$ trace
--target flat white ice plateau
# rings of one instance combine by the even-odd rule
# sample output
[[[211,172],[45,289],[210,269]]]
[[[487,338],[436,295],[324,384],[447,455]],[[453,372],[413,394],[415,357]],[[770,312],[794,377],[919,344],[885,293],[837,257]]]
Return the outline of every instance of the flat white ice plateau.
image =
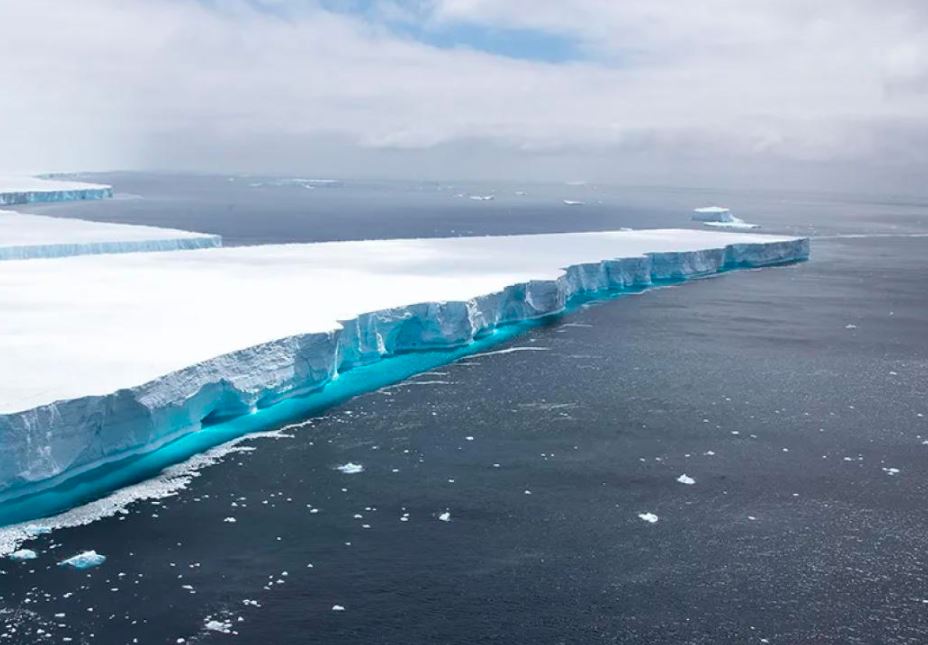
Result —
[[[3,262],[0,280],[0,492],[81,470],[197,429],[210,415],[242,413],[320,386],[351,366],[372,362],[397,351],[462,345],[493,327],[560,311],[571,296],[605,289],[646,287],[655,282],[715,273],[727,269],[766,266],[807,259],[808,239],[694,230],[643,230],[568,234],[296,244],[60,258]]]
[[[0,176],[0,205],[19,204],[36,202],[81,200],[90,199],[100,199],[112,197],[112,187],[108,185],[65,180],[49,179],[26,176]]]
[[[135,225],[95,222],[76,219],[50,217],[18,213],[10,211],[0,211],[0,260],[30,259],[90,254],[187,249],[221,246],[221,238],[217,236],[172,229]]]

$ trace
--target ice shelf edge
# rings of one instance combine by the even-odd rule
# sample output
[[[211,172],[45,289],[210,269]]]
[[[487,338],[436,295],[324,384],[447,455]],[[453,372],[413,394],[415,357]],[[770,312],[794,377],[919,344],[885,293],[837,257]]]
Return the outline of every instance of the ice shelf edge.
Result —
[[[398,352],[458,347],[497,327],[560,312],[572,297],[598,292],[645,288],[658,284],[733,270],[793,263],[809,259],[809,241],[807,237],[758,243],[739,243],[694,251],[653,253],[568,266],[556,280],[538,280],[512,285],[498,292],[463,301],[428,302],[361,314],[329,332],[297,335],[238,350],[168,374],[144,384],[101,395],[59,401],[20,412],[0,415],[0,438],[5,454],[0,463],[0,502],[28,494],[129,455],[151,450],[173,439],[200,429],[204,421],[244,414],[320,388],[351,367],[375,362]]]
[[[34,203],[55,202],[108,199],[113,197],[113,190],[111,186],[101,185],[92,187],[68,189],[20,190],[0,191],[0,205],[18,205]]]
[[[137,252],[158,252],[222,247],[222,236],[202,234],[204,235],[176,238],[128,241],[110,241],[75,243],[62,243],[0,247],[0,261],[51,258],[86,255],[128,253]]]

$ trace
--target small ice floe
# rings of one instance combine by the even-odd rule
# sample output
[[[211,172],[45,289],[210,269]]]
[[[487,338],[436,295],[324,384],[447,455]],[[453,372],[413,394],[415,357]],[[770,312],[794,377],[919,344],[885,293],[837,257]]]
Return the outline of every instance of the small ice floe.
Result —
[[[691,485],[695,484],[695,480],[684,473],[677,477],[676,481],[682,484]]]
[[[466,436],[465,439],[467,441],[474,441],[474,437],[472,436]]]
[[[218,633],[228,634],[232,633],[232,625],[231,621],[224,621],[212,619],[207,619],[204,625],[204,628],[209,631],[220,632]]]
[[[845,329],[851,330],[856,329],[857,329],[857,326],[854,324],[847,324],[846,326],[845,324]]]
[[[229,523],[236,523],[237,521],[235,517],[225,517],[222,522]]]
[[[450,522],[451,518],[451,513],[446,511],[446,512],[441,513],[438,517],[439,520],[445,522]]]
[[[490,201],[494,199],[494,195],[468,195],[469,199],[476,201]]]
[[[9,558],[13,560],[20,561],[32,560],[37,558],[36,552],[30,549],[20,549],[9,554]]]
[[[585,204],[585,202],[584,201],[572,200],[565,199],[563,200],[562,200],[564,205],[571,206],[581,206]]]
[[[340,605],[336,604],[332,606],[331,610],[337,612],[341,612],[346,610],[345,606]]]
[[[364,471],[363,465],[350,462],[345,464],[337,467],[336,469],[344,474],[355,474],[360,473]]]
[[[106,556],[99,554],[94,550],[89,550],[71,557],[63,561],[59,562],[59,566],[66,566],[80,570],[96,567],[104,563],[106,559]]]
[[[643,513],[639,513],[638,516],[641,520],[652,524],[657,522],[659,518],[656,514],[648,512]]]
[[[900,469],[891,467],[883,467],[882,469],[886,474],[890,476],[894,476],[900,473]]]

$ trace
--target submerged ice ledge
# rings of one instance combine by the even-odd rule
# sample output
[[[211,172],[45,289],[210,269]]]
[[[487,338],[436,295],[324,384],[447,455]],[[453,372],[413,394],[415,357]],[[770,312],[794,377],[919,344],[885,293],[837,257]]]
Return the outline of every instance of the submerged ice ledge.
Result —
[[[305,264],[335,249],[350,261],[361,262],[352,254],[380,249],[379,268],[404,261],[388,253],[404,247],[395,243],[422,242],[415,249],[444,254],[455,248],[460,253],[445,262],[518,265],[519,261],[540,266],[538,257],[552,255],[550,262],[583,256],[576,251],[559,254],[550,250],[586,244],[588,254],[599,253],[612,242],[620,251],[648,246],[674,249],[654,252],[633,251],[626,257],[576,262],[551,273],[539,269],[540,279],[527,279],[467,299],[423,302],[362,313],[322,331],[294,334],[229,352],[169,372],[140,384],[128,382],[107,392],[50,401],[19,409],[0,394],[0,438],[5,451],[0,460],[0,500],[8,500],[44,488],[106,463],[155,448],[213,422],[264,408],[287,398],[318,390],[347,370],[403,352],[463,346],[494,328],[560,312],[571,298],[598,292],[636,289],[734,269],[769,266],[806,260],[809,252],[808,239],[684,231],[654,231],[648,232],[575,234],[451,240],[354,243],[266,247],[272,251],[234,249],[165,254],[175,264],[197,266],[215,253],[231,254],[255,270],[277,254],[293,254]],[[425,267],[404,267],[418,281],[427,281]],[[58,261],[79,272],[81,261],[100,258],[74,258]],[[176,316],[196,316],[196,312],[177,310]],[[76,376],[81,379],[81,365],[70,365]],[[499,280],[515,274],[497,270]],[[470,281],[466,288],[493,282]],[[146,287],[164,290],[165,283]],[[320,272],[319,280],[334,278]],[[311,296],[294,291],[292,297]]]

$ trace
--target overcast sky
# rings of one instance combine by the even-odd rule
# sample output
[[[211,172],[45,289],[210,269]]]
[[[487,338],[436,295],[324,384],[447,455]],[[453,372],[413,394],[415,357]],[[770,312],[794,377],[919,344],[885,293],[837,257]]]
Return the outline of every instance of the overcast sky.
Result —
[[[170,169],[431,178],[586,179],[621,183],[846,187],[919,191],[928,171],[928,2],[917,0],[433,0],[0,0],[0,173],[88,169]]]

